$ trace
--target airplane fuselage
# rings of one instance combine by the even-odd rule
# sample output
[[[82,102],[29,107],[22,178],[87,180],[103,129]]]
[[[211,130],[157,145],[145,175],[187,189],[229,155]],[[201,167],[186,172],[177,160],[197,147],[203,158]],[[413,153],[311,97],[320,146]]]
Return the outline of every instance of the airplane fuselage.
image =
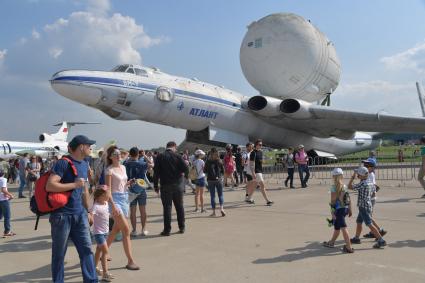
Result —
[[[100,110],[113,118],[121,120],[140,120],[195,131],[199,131],[209,128],[211,140],[229,143],[243,144],[249,140],[262,138],[265,144],[275,147],[287,147],[303,143],[307,149],[313,149],[338,155],[376,147],[379,142],[372,140],[368,134],[357,133],[355,139],[345,140],[334,138],[319,138],[300,132],[286,129],[274,124],[263,120],[243,106],[249,97],[222,87],[200,81],[169,75],[154,69],[143,68],[144,73],[139,75],[123,72],[110,72],[75,70],[70,70],[58,72],[52,77],[51,84],[56,92],[70,99]]]
[[[63,142],[59,142],[51,143],[49,142],[41,143],[23,142],[11,141],[0,141],[0,158],[5,159],[14,158],[25,153],[33,154],[44,158],[53,156],[56,152],[67,152],[67,143]]]

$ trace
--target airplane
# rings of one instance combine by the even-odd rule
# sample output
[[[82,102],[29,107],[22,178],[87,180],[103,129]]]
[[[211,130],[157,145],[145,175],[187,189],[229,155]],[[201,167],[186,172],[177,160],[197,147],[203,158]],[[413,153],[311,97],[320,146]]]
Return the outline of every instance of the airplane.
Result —
[[[62,155],[68,153],[68,144],[67,139],[70,128],[75,125],[86,124],[98,124],[100,123],[84,122],[68,122],[64,121],[53,126],[61,126],[57,133],[51,134],[44,133],[40,134],[39,139],[40,143],[34,142],[4,141],[0,141],[0,159],[6,159],[15,158],[20,155],[27,153],[33,155],[41,156],[43,158],[52,157],[56,155]]]
[[[268,147],[281,148],[302,144],[311,156],[331,157],[374,148],[380,145],[381,140],[367,132],[410,133],[425,132],[425,118],[395,116],[382,112],[375,113],[355,112],[332,108],[321,103],[328,104],[331,95],[339,84],[340,74],[340,63],[332,42],[311,23],[300,16],[290,13],[280,13],[269,15],[250,24],[240,47],[240,61],[242,70],[249,83],[259,91],[259,95],[247,96],[220,86],[207,83],[194,78],[190,79],[168,74],[158,69],[129,64],[122,64],[109,71],[65,70],[55,73],[50,80],[52,88],[59,94],[69,99],[99,110],[117,120],[140,120],[188,130],[185,141],[214,145],[226,143],[241,145],[260,137]]]

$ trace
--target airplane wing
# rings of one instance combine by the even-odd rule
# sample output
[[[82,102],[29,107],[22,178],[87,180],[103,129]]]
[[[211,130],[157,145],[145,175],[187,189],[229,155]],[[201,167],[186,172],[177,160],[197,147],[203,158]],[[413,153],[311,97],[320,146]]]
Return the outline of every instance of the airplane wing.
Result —
[[[407,117],[388,114],[384,112],[371,113],[334,109],[327,107],[316,105],[311,105],[301,117],[293,115],[297,113],[288,114],[284,114],[277,117],[267,117],[263,116],[262,118],[279,125],[296,131],[303,132],[319,137],[326,137],[351,138],[356,131],[373,132],[404,133],[425,133],[425,118],[415,117]]]

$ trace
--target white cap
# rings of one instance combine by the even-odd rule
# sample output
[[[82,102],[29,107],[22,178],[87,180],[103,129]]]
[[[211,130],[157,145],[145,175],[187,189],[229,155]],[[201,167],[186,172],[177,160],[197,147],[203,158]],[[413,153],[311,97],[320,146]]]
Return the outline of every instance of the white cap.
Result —
[[[369,173],[367,168],[363,166],[358,167],[355,171],[358,175],[363,176],[369,175],[367,174]]]
[[[333,177],[334,176],[343,175],[343,170],[340,168],[334,168],[331,173]]]
[[[301,143],[298,147],[298,149],[304,148],[304,145],[302,144]]]
[[[199,149],[197,150],[196,150],[194,154],[197,156],[198,155],[200,155],[205,156],[205,152],[200,149]]]

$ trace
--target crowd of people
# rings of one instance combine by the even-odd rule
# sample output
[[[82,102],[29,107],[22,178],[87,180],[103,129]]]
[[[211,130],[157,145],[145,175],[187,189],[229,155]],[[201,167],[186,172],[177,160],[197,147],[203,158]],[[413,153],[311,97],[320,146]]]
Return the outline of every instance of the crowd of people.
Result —
[[[264,181],[262,140],[257,140],[253,143],[247,143],[245,149],[228,145],[222,155],[215,147],[206,152],[198,148],[191,155],[188,150],[178,153],[176,142],[168,142],[164,152],[152,152],[133,147],[128,151],[113,145],[99,152],[98,158],[91,158],[91,146],[96,142],[78,134],[69,144],[69,158],[75,166],[77,173],[72,172],[67,161],[56,157],[48,160],[26,154],[21,158],[2,163],[0,170],[0,217],[4,218],[4,237],[15,235],[11,228],[11,214],[9,202],[14,196],[8,192],[7,184],[19,182],[18,198],[32,197],[34,190],[34,184],[43,173],[50,170],[51,174],[45,189],[50,192],[71,192],[68,203],[50,214],[52,245],[52,282],[64,282],[64,261],[68,239],[72,239],[79,254],[84,282],[98,282],[98,275],[104,282],[110,282],[114,278],[108,269],[108,261],[112,259],[108,250],[115,240],[121,241],[127,261],[126,268],[131,271],[140,269],[133,257],[131,238],[148,235],[147,190],[152,189],[160,195],[163,208],[163,229],[160,236],[171,236],[171,215],[173,203],[177,214],[178,233],[184,234],[186,230],[183,196],[188,186],[194,195],[194,213],[207,213],[207,206],[204,201],[205,189],[210,195],[211,217],[226,216],[223,188],[228,187],[232,190],[236,187],[245,185],[245,202],[255,204],[254,193],[259,189],[267,206],[275,204],[270,198]],[[388,232],[378,225],[373,217],[376,195],[379,190],[375,178],[376,158],[368,158],[354,173],[346,186],[343,181],[343,172],[341,168],[335,168],[332,172],[334,183],[330,190],[331,196],[330,204],[332,217],[328,222],[335,228],[331,239],[322,244],[326,247],[333,247],[341,231],[345,241],[343,252],[354,253],[353,244],[359,244],[363,222],[371,231],[362,237],[377,239],[374,248],[383,248],[386,244],[383,236]],[[310,175],[308,157],[302,144],[295,149],[290,147],[283,160],[288,174],[283,183],[286,187],[294,188],[294,170],[298,169],[301,187],[307,188]],[[358,190],[358,212],[355,236],[350,239],[345,218],[352,215],[352,206],[348,190]],[[92,236],[96,244],[95,254],[91,251]],[[137,228],[137,211],[139,211],[141,228]],[[360,182],[354,185],[356,177]],[[216,201],[216,193],[218,198],[218,207]],[[23,194],[26,188],[28,195]]]

